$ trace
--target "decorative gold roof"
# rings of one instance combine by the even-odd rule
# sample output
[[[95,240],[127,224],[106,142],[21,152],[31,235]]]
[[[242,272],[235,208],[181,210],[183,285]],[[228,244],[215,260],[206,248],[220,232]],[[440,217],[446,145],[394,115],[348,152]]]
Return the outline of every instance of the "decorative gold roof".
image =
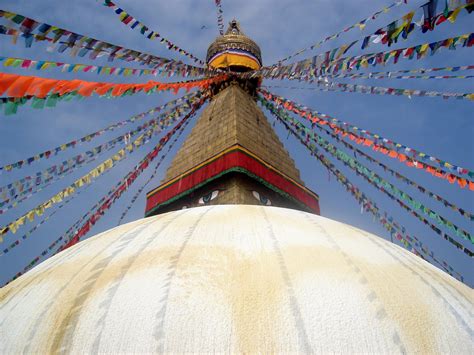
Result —
[[[234,69],[238,68],[246,70],[258,70],[262,65],[262,60],[260,48],[257,44],[243,33],[238,22],[235,19],[230,22],[226,33],[222,36],[217,37],[215,41],[208,48],[206,60],[209,66],[215,68],[227,68]]]

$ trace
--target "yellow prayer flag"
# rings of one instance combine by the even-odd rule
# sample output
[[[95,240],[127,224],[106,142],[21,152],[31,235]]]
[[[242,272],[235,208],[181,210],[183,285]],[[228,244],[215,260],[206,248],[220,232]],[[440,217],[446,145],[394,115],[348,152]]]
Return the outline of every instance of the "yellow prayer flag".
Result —
[[[409,25],[411,23],[415,13],[415,11],[413,11],[403,16],[403,21],[405,25]]]
[[[30,210],[32,211],[29,211],[26,215],[28,219],[30,222],[33,221],[34,217],[34,210]]]
[[[39,206],[36,210],[36,214],[39,216],[43,215],[44,213],[44,208],[43,206]]]
[[[427,43],[425,44],[424,44],[421,46],[419,54],[421,55],[425,53],[428,49],[429,48],[429,44]]]
[[[128,14],[124,11],[120,14],[120,15],[119,17],[121,21],[122,21],[126,18]]]
[[[51,200],[55,203],[58,203],[62,201],[62,198],[60,194],[56,194],[58,195],[53,196]]]
[[[112,159],[108,159],[108,160],[104,162],[104,164],[105,168],[109,169],[113,167],[113,163]]]
[[[16,222],[17,222],[17,226],[21,226],[25,223],[26,219],[26,215],[24,215],[20,217]]]
[[[12,223],[9,225],[9,229],[14,235],[18,229],[19,226],[18,225],[16,221]]]
[[[460,7],[456,8],[448,18],[448,20],[452,23],[454,23],[455,22],[458,15],[462,9],[464,7]]]
[[[83,178],[81,178],[77,180],[74,184],[77,188],[78,186],[78,188],[83,186],[84,185]]]
[[[14,58],[9,58],[4,62],[4,66],[8,67],[9,66],[13,65],[13,63],[14,63],[16,59]]]
[[[95,178],[99,175],[98,170],[97,168],[96,168],[92,170],[89,175],[93,178]]]

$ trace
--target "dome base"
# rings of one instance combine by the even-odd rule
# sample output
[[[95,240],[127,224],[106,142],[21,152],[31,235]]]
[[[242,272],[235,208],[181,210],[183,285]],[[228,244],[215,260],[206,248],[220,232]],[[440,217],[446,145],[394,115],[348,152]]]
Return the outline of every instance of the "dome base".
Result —
[[[462,353],[472,349],[473,309],[473,294],[471,289],[412,254],[380,238],[347,225],[308,213],[281,208],[239,205],[201,207],[173,212],[123,225],[93,237],[51,258],[0,290],[1,353],[53,353],[66,351],[74,353],[239,352],[396,353],[400,352],[447,353]]]

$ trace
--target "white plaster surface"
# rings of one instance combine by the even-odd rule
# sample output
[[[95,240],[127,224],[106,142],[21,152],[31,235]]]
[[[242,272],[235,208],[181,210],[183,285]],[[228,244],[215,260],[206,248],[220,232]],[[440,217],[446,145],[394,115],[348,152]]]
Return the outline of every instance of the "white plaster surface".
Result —
[[[187,209],[141,220],[118,227],[89,239],[49,259],[25,275],[0,290],[0,353],[196,353],[435,353],[474,354],[474,297],[473,290],[409,252],[378,237],[344,224],[314,215],[282,208],[234,205]]]

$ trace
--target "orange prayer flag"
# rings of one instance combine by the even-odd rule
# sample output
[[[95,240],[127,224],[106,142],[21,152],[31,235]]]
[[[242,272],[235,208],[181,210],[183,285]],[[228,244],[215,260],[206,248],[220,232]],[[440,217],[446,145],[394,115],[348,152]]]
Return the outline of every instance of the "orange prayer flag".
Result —
[[[144,84],[143,89],[144,92],[148,92],[154,88],[158,86],[159,85],[155,82],[152,82]]]
[[[112,91],[112,96],[114,96],[114,97],[123,95],[129,89],[134,87],[134,84],[116,84]]]
[[[27,91],[28,89],[35,79],[35,77],[25,76],[21,76],[11,84],[8,89],[8,95],[11,97],[23,97]]]
[[[45,79],[41,80],[34,80],[32,84],[29,87],[26,93],[25,92],[25,96],[31,95],[32,96],[36,96],[38,90],[43,84],[44,86],[45,81],[47,81],[49,80],[50,82],[55,79]]]
[[[111,95],[115,97],[120,95],[118,94],[120,90],[120,89],[123,84],[115,84],[113,87],[111,94]]]
[[[401,153],[399,153],[398,156],[399,161],[402,162],[406,161],[407,158],[406,155],[405,155]]]
[[[461,188],[465,188],[467,184],[467,180],[463,178],[457,178],[457,181]]]
[[[457,178],[456,176],[452,174],[448,174],[447,177],[447,181],[448,179],[449,183],[453,184],[455,183]]]
[[[4,93],[19,77],[19,76],[14,74],[0,73],[0,95],[4,94]]]
[[[91,96],[94,91],[99,88],[105,85],[104,83],[94,82],[85,82],[81,85],[83,86],[78,90],[78,94],[82,96],[87,97]]]
[[[472,191],[474,191],[474,182],[470,181],[468,182],[469,186],[469,189]]]
[[[37,78],[41,80],[36,81],[30,87],[26,94],[35,96],[39,98],[43,98],[47,96],[50,92],[51,90],[57,86],[60,81],[59,80],[51,79]]]
[[[374,143],[372,141],[366,138],[365,140],[364,138],[364,143],[362,143],[366,146],[370,146],[369,147]]]
[[[111,88],[115,86],[115,84],[113,83],[108,83],[103,86],[100,87],[95,90],[96,94],[102,96],[106,94]]]
[[[72,92],[78,89],[84,82],[84,81],[76,79],[72,80],[60,80],[53,90],[53,93],[58,93],[59,95],[63,95],[63,94]]]
[[[389,155],[389,156],[393,158],[397,158],[398,154],[399,153],[393,150],[390,150]]]

